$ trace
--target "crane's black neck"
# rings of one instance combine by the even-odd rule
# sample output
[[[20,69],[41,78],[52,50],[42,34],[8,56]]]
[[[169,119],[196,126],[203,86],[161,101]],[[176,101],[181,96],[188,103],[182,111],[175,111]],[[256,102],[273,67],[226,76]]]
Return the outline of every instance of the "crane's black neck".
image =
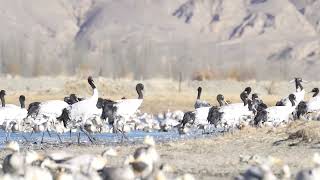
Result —
[[[300,87],[301,92],[303,90],[303,86],[301,85],[301,81],[300,80],[296,78],[295,81],[296,88],[297,92]]]
[[[251,87],[246,87],[244,91],[245,92],[246,92],[248,96],[249,96],[252,90]]]
[[[203,89],[199,88],[198,89],[197,99],[200,99],[201,98],[201,94],[202,90]]]
[[[319,89],[317,87],[314,91],[313,97],[316,97],[319,93]]]
[[[224,98],[220,93],[217,97],[217,101],[218,101],[220,107],[225,105]]]
[[[88,81],[88,82],[92,89],[95,89],[96,87],[93,82],[94,81]]]
[[[5,107],[5,100],[4,95],[2,95],[0,96],[2,107]]]
[[[136,90],[138,95],[138,99],[143,99],[143,95],[142,90],[141,88],[137,88]]]
[[[241,100],[243,101],[245,107],[248,103],[248,101],[247,97],[248,97],[246,92],[242,92],[240,95]]]
[[[20,104],[22,109],[26,108],[25,107],[25,102],[21,102]]]
[[[294,105],[295,107],[295,103],[294,99],[290,98],[289,99],[291,103],[293,107]]]
[[[21,98],[18,100],[20,101],[20,105],[22,109],[25,108],[25,99]]]

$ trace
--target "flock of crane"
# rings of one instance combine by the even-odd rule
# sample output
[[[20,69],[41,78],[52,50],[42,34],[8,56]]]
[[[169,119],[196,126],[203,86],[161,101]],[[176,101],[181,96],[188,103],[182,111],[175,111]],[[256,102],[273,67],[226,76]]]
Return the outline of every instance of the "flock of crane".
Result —
[[[31,102],[27,109],[25,105],[26,98],[22,94],[19,98],[20,106],[5,103],[5,90],[0,90],[0,97],[2,105],[0,108],[0,126],[6,133],[6,139],[10,138],[10,132],[40,132],[44,133],[54,131],[62,141],[59,134],[69,132],[78,132],[78,142],[80,142],[80,132],[83,132],[93,143],[95,140],[91,133],[106,132],[121,133],[124,137],[126,132],[134,130],[153,131],[151,130],[168,131],[176,128],[180,134],[187,133],[191,126],[204,129],[212,128],[226,130],[243,127],[248,125],[257,126],[279,126],[287,123],[291,120],[297,118],[306,117],[311,113],[316,113],[320,111],[320,107],[319,88],[312,89],[313,96],[308,102],[304,101],[305,91],[302,85],[304,81],[300,78],[296,78],[292,81],[296,85],[295,91],[277,102],[275,106],[268,107],[258,96],[257,93],[251,93],[252,89],[249,86],[240,93],[241,103],[235,103],[227,102],[222,94],[217,95],[217,100],[220,106],[212,106],[208,103],[200,99],[202,88],[198,87],[198,95],[194,106],[194,110],[186,112],[179,111],[169,112],[155,116],[146,113],[142,113],[138,110],[143,101],[143,95],[144,85],[140,83],[136,85],[136,89],[138,96],[136,99],[128,99],[124,98],[114,101],[113,100],[100,98],[92,77],[90,76],[87,80],[93,91],[92,96],[87,98],[80,98],[73,94],[61,100],[51,100],[43,102]]]
[[[104,151],[100,154],[82,154],[78,155],[65,152],[41,153],[29,150],[22,150],[16,141],[11,141],[6,144],[5,149],[10,152],[4,159],[0,173],[0,180],[18,180],[22,179],[29,180],[97,180],[157,180],[194,180],[193,176],[189,174],[185,174],[177,177],[172,174],[173,168],[169,165],[160,161],[160,156],[157,151],[155,143],[152,137],[146,135],[143,145],[135,150],[133,154],[128,155],[122,163],[118,166],[112,166],[109,161],[116,156],[118,156],[118,152],[112,148]]]
[[[90,98],[80,98],[73,94],[61,100],[53,100],[42,102],[31,102],[27,109],[25,105],[26,96],[19,96],[20,106],[5,103],[6,91],[0,90],[0,97],[2,105],[0,109],[0,127],[5,131],[8,139],[11,132],[48,132],[55,131],[61,141],[59,134],[69,132],[78,132],[78,144],[80,140],[80,132],[84,133],[92,143],[96,140],[91,133],[100,132],[120,132],[124,137],[126,132],[133,130],[153,131],[151,130],[167,131],[175,129],[181,134],[186,133],[193,127],[205,129],[209,127],[226,130],[248,126],[280,126],[298,118],[308,118],[310,114],[319,114],[320,108],[319,88],[314,88],[311,92],[314,96],[308,101],[304,101],[305,91],[302,85],[304,81],[300,78],[294,78],[295,91],[278,101],[275,106],[268,107],[256,93],[251,93],[252,89],[248,86],[240,93],[241,103],[232,103],[226,100],[222,94],[217,95],[218,106],[213,106],[201,99],[202,88],[198,87],[198,95],[194,105],[194,110],[186,112],[179,111],[169,112],[155,116],[143,113],[138,110],[143,101],[143,95],[144,85],[140,83],[135,86],[138,96],[135,100],[123,98],[115,101],[108,99],[99,98],[98,91],[91,76],[87,81],[94,93]],[[98,155],[85,154],[81,155],[62,153],[41,154],[37,152],[26,150],[22,152],[17,142],[10,140],[4,148],[12,152],[3,159],[2,170],[4,174],[0,174],[0,179],[110,179],[114,180],[153,179],[164,180],[169,179],[194,180],[192,176],[187,174],[177,178],[169,178],[165,175],[170,166],[159,164],[160,157],[155,148],[153,137],[146,136],[143,147],[137,148],[133,155],[129,156],[120,167],[113,167],[108,165],[108,159],[117,154],[114,150],[105,151]],[[269,158],[263,162],[259,162],[257,166],[253,166],[236,179],[277,179],[272,171],[272,167],[277,161],[273,158]],[[315,167],[298,173],[296,179],[318,179],[320,175],[320,155],[315,154]],[[290,179],[292,176],[288,167],[283,165],[283,179]]]
[[[217,99],[219,106],[212,106],[207,102],[200,100],[202,89],[200,86],[198,89],[198,95],[195,104],[195,110],[191,111],[185,113],[180,127],[183,131],[187,124],[194,124],[199,127],[203,127],[207,124],[212,124],[216,128],[221,128],[225,130],[236,128],[241,128],[249,125],[258,127],[267,126],[277,127],[286,124],[292,120],[299,119],[317,119],[320,112],[320,102],[319,89],[315,88],[309,93],[313,93],[312,98],[308,101],[304,101],[305,94],[305,90],[302,85],[304,81],[300,78],[296,78],[290,82],[295,82],[295,91],[289,94],[285,97],[281,99],[273,106],[268,107],[263,101],[263,100],[259,98],[257,93],[251,93],[251,87],[246,87],[242,93],[241,91],[240,97],[242,101],[241,103],[232,103],[225,101],[224,96],[221,94],[217,95]]]
[[[93,143],[94,139],[90,134],[93,132],[109,131],[105,128],[113,129],[111,130],[115,132],[122,132],[126,129],[123,128],[127,120],[134,115],[140,106],[143,100],[143,92],[144,86],[141,84],[137,84],[136,89],[138,95],[138,99],[123,99],[115,101],[107,99],[99,98],[98,89],[97,89],[91,76],[88,78],[88,82],[93,91],[93,96],[86,98],[79,98],[74,94],[64,98],[64,100],[51,100],[43,102],[31,102],[26,110],[25,104],[25,96],[21,95],[19,98],[20,106],[5,103],[5,90],[0,90],[0,98],[3,106],[0,109],[0,124],[2,129],[6,131],[6,139],[10,136],[10,132],[43,132],[47,132],[56,131],[61,142],[60,134],[69,131],[71,136],[71,131],[79,131],[78,142],[80,138],[80,131],[84,132]],[[123,124],[120,129],[120,124]]]

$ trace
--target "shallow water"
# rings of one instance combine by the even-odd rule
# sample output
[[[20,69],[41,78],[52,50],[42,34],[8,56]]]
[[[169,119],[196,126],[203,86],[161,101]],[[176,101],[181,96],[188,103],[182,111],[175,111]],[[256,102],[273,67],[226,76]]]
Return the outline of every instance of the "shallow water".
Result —
[[[112,133],[100,133],[92,134],[95,140],[94,143],[104,145],[116,145],[121,143],[125,145],[140,144],[143,140],[145,136],[152,136],[157,143],[161,142],[165,142],[182,140],[208,137],[215,136],[219,134],[217,131],[208,133],[203,133],[203,130],[196,129],[192,129],[186,134],[180,135],[177,130],[172,130],[167,132],[153,131],[155,132],[134,131],[127,133],[124,136],[120,133],[116,134]],[[0,131],[0,147],[3,147],[7,140],[11,141],[14,140],[22,143],[41,144],[42,137],[45,144],[57,145],[67,143],[78,143],[78,132],[72,132],[70,138],[70,133],[64,133],[59,135],[63,143],[61,143],[59,139],[58,134],[54,132],[26,133],[22,132],[16,133],[10,133],[7,139],[5,131]],[[85,133],[81,132],[80,135],[80,143],[82,144],[91,143]]]

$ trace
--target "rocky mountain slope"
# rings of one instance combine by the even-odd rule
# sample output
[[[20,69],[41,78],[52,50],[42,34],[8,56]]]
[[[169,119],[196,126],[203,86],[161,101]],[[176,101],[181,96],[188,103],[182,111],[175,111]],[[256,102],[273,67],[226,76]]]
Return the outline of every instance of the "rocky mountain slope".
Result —
[[[277,78],[281,79],[300,75],[315,79],[320,79],[316,73],[316,67],[320,53],[319,43],[320,23],[320,0],[173,0],[69,0],[32,0],[28,1],[16,0],[7,1],[3,0],[0,3],[0,19],[1,23],[0,38],[0,54],[1,72],[28,76],[41,75],[71,74],[84,71],[92,71],[96,74],[114,77],[150,78],[155,77],[171,77],[176,78],[181,72],[186,79],[192,77],[195,73],[209,72],[211,78],[221,78],[239,76],[243,78],[272,79]]]

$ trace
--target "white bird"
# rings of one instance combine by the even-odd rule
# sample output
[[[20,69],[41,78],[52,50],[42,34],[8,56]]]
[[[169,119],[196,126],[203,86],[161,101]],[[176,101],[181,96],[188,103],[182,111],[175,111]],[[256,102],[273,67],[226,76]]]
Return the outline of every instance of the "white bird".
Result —
[[[220,120],[221,122],[221,117],[222,113],[220,112],[219,111],[220,107],[222,107],[228,104],[225,100],[223,95],[222,94],[218,94],[217,96],[217,100],[219,104],[219,106],[212,106],[209,111],[207,118],[207,121],[211,124],[213,124],[216,128],[217,126],[217,124]]]
[[[68,105],[65,109],[64,107],[62,115],[58,118],[58,119],[63,122],[65,127],[70,126],[71,124],[70,131],[71,129],[72,128],[80,128],[81,131],[84,131],[84,126],[87,121],[92,120],[96,117],[100,117],[102,112],[102,109],[98,109],[97,106],[98,99],[99,93],[98,95],[98,90],[94,84],[94,82],[91,76],[88,77],[88,82],[91,87],[93,90],[93,94],[92,96],[81,101],[75,103],[70,106]],[[91,137],[85,132],[91,142],[93,142],[93,138]],[[79,140],[80,136],[78,136],[78,142],[79,144]]]
[[[252,88],[248,87],[240,94],[240,96],[243,101],[243,103],[241,103],[227,104],[224,99],[223,95],[219,94],[218,96],[217,94],[217,100],[220,106],[219,108],[219,112],[222,113],[228,113],[232,111],[233,112],[238,110],[239,113],[235,115],[243,114],[241,113],[246,112],[248,112],[248,105],[247,100],[246,100],[251,91],[251,89]],[[195,124],[200,125],[205,125],[209,123],[208,119],[209,113],[212,108],[213,107],[203,107],[201,108],[197,108],[195,111]]]
[[[155,148],[155,143],[153,138],[149,136],[145,136],[144,143],[146,146],[136,149],[132,158],[129,162],[133,169],[136,175],[142,179],[146,179],[153,171],[158,163],[160,159],[160,157]]]
[[[101,155],[83,154],[82,154],[63,161],[63,163],[60,163],[56,166],[70,170],[72,172],[80,172],[84,170],[87,171],[96,171],[100,170],[107,165],[107,159]]]
[[[225,110],[242,109],[246,109],[248,108],[243,107],[248,105],[248,98],[252,90],[251,87],[246,87],[243,92],[240,93],[240,99],[243,101],[240,103],[234,103],[230,104],[225,102],[227,101],[223,101],[225,105],[226,106],[223,106]],[[221,103],[218,100],[219,104]]]
[[[144,85],[140,83],[136,85],[136,90],[138,95],[138,99],[123,99],[115,101],[107,100],[106,99],[103,106],[102,119],[108,119],[109,124],[113,126],[115,132],[119,130],[123,132],[126,128],[128,130],[130,129],[126,124],[132,116],[136,113],[138,109],[141,105],[143,101],[143,95],[142,91],[144,90]]]
[[[111,149],[103,151],[100,155],[89,154],[73,155],[68,153],[62,152],[58,152],[49,154],[43,161],[41,164],[41,167],[47,168],[51,170],[52,171],[56,171],[60,169],[64,169],[72,173],[72,174],[77,173],[86,173],[95,171],[96,172],[101,170],[108,165],[108,159],[106,158],[113,156],[117,156],[117,152],[112,149]]]
[[[195,125],[200,127],[203,126],[207,125],[212,122],[211,119],[213,119],[209,113],[210,112],[214,111],[216,106],[212,106],[214,107],[202,107],[198,108],[193,111],[189,111],[185,113],[181,121],[181,125],[179,131],[183,132],[184,129],[187,124]],[[224,98],[223,95],[219,94],[218,96],[217,94],[217,100],[220,105],[225,104]]]
[[[253,112],[250,106],[248,96],[248,92],[250,93],[251,92],[251,88],[250,87],[250,91],[246,91],[246,90],[240,94],[240,97],[243,102],[244,103],[240,103],[228,104],[218,108],[212,109],[212,110],[216,111],[215,113],[211,112],[211,113],[215,115],[215,120],[211,119],[210,121],[215,123],[213,124],[218,125],[219,123],[222,127],[227,128],[232,128],[237,127],[242,124],[240,123],[246,122],[252,118],[253,116]]]
[[[6,91],[5,90],[1,90],[0,93],[0,98],[2,105],[0,108],[0,109],[6,107],[11,107],[9,108],[13,107],[18,108],[19,106],[12,104],[7,104],[5,103],[5,99]]]
[[[23,168],[24,164],[20,162],[22,162],[24,161],[24,157],[22,153],[20,153],[20,148],[19,144],[15,141],[11,141],[6,144],[5,149],[11,151],[11,153],[4,158],[2,166],[3,172],[6,173],[18,174],[19,175],[23,174]]]
[[[194,113],[195,115],[195,119],[194,124],[197,125],[204,125],[208,124],[207,118],[209,113],[209,111],[211,107],[201,107],[196,109],[195,109]]]
[[[50,131],[55,128],[54,127],[57,121],[57,118],[61,116],[63,111],[63,109],[67,108],[69,105],[65,102],[61,100],[48,100],[50,101],[40,102],[34,102],[30,104],[29,105],[28,110],[28,114],[26,120],[30,122],[32,128],[32,132],[37,131],[35,132],[39,131],[43,133],[42,135],[41,142],[42,144],[43,140],[45,131],[47,131],[50,136],[49,130]]]
[[[282,164],[282,161],[279,159],[271,157],[270,157],[262,162],[257,162],[257,165],[255,165],[249,168],[241,175],[235,178],[237,180],[261,179],[268,180],[276,180],[277,178],[272,170],[273,170],[274,166]]]
[[[57,118],[61,116],[63,109],[67,108],[69,105],[65,102],[61,100],[48,100],[50,101],[40,102],[34,102],[30,104],[29,105],[28,110],[28,114],[27,118],[32,121],[31,122],[34,127],[39,126],[43,126],[45,123],[46,125],[45,129],[49,129],[48,125],[55,122]]]
[[[91,87],[93,91],[93,95],[90,97],[84,100],[78,102],[71,105],[68,109],[70,112],[70,117],[72,121],[85,121],[89,118],[96,114],[99,110],[96,106],[98,101],[99,93],[98,95],[98,90],[94,84],[94,82],[91,76],[88,77],[88,82]]]
[[[13,153],[11,153],[4,158],[3,163],[3,172],[5,173],[9,173],[19,175],[23,175],[26,171],[26,167],[36,161],[42,160],[43,158],[44,157],[40,154],[34,151],[30,151],[20,152],[20,148],[18,143],[16,141],[12,141],[7,143],[5,149],[9,150]]]
[[[6,141],[8,137],[8,133],[11,131],[19,131],[23,130],[21,128],[23,121],[27,116],[27,111],[25,108],[25,96],[21,95],[19,98],[20,103],[20,107],[15,105],[9,106],[7,106],[0,108],[0,124],[2,127],[2,129],[6,131]]]
[[[320,110],[320,101],[319,88],[315,88],[310,92],[313,92],[314,93],[312,98],[307,102],[307,112],[311,112],[318,111]]]
[[[300,84],[303,82],[308,82],[301,79],[303,78],[293,78],[295,79],[289,82],[291,83],[295,82],[295,86],[296,88],[295,92],[291,93],[291,94],[295,95],[296,99],[295,102],[296,100],[296,105],[294,106],[297,106],[300,102],[304,100],[305,92],[305,91],[302,85]],[[275,106],[291,106],[291,102],[289,98],[289,96],[288,96],[284,98],[283,98],[275,104],[277,105]]]
[[[309,119],[317,119],[319,118],[320,110],[320,101],[319,88],[313,88],[313,90],[309,93],[314,93],[312,97],[312,98],[309,99],[309,101],[301,101],[298,105],[296,109],[295,115],[296,115],[295,117],[299,119],[300,118],[303,116],[304,118]],[[307,116],[304,116],[305,115]]]
[[[125,118],[126,119],[132,116],[138,109],[141,105],[143,101],[143,95],[142,91],[144,90],[144,85],[140,83],[136,85],[136,92],[137,90],[138,98],[136,99],[125,99],[117,100],[115,105],[114,103],[114,107],[116,107],[116,116],[120,116]]]
[[[19,98],[20,106],[12,105],[9,106],[5,105],[4,107],[0,108],[0,124],[2,124],[2,121],[5,120],[20,120],[24,119],[27,115],[27,110],[25,108],[25,96],[23,95],[22,94]]]
[[[198,87],[197,91],[198,91],[196,102],[195,101],[194,108],[196,109],[202,107],[210,107],[211,105],[207,102],[203,100],[199,99],[201,98],[202,88],[203,87]]]
[[[294,94],[290,94],[289,97],[290,103],[291,101],[291,106],[277,106],[269,107],[264,110],[258,112],[255,118],[255,122],[256,120],[258,125],[258,123],[263,123],[270,124],[270,122],[272,126],[277,126],[282,124],[280,123],[287,123],[289,120],[290,115],[295,111],[295,104],[296,104],[295,100],[296,98]]]

